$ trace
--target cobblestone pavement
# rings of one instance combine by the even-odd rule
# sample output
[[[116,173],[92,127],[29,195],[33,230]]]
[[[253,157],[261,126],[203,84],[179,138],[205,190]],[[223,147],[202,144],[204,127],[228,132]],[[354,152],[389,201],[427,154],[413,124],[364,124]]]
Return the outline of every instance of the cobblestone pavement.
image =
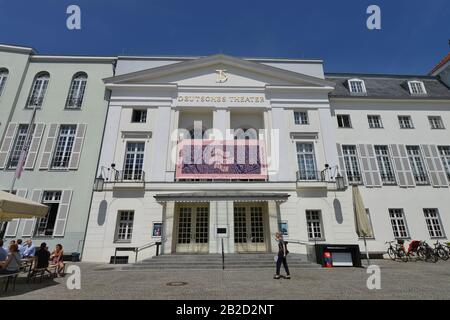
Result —
[[[118,266],[83,263],[76,263],[81,269],[81,290],[67,290],[66,282],[69,277],[45,280],[41,283],[26,284],[24,278],[19,278],[15,291],[8,290],[7,294],[1,293],[0,299],[202,299],[337,299],[450,299],[450,262],[427,263],[423,262],[410,262],[406,263],[381,260],[375,260],[371,262],[381,268],[381,290],[368,290],[366,284],[368,276],[366,268],[298,269],[291,270],[292,279],[273,280],[273,269],[217,270],[170,270],[121,271]],[[184,282],[187,284],[175,286],[167,284],[173,282]],[[3,290],[3,282],[0,286]]]

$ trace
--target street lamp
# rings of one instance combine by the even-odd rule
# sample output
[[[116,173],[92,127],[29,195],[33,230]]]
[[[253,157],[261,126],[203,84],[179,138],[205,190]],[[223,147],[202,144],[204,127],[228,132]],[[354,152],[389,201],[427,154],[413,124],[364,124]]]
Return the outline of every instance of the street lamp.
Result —
[[[104,181],[105,181],[101,173],[100,174],[96,179],[95,177],[94,186],[94,191],[100,192],[103,191],[104,185]]]

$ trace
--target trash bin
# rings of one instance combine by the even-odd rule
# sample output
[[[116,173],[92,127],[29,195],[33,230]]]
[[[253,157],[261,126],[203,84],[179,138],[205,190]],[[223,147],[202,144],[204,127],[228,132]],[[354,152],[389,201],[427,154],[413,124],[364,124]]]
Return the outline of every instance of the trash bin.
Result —
[[[75,252],[73,253],[72,254],[72,262],[79,262],[80,260],[80,253]]]

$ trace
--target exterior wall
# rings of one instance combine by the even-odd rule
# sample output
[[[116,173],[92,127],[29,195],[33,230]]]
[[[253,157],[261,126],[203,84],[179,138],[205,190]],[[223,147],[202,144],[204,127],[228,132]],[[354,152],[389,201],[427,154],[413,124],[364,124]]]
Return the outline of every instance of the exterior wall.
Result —
[[[339,100],[335,99],[331,103],[337,142],[341,144],[356,145],[360,144],[383,145],[397,144],[414,145],[430,144],[440,146],[450,145],[450,133],[448,129],[450,125],[450,101],[440,101],[364,101],[356,99]],[[423,212],[423,208],[438,208],[446,237],[438,240],[446,240],[450,229],[450,225],[448,208],[450,204],[448,188],[437,188],[430,185],[418,185],[413,188],[402,188],[398,186],[385,186],[378,188],[369,188],[362,185],[360,189],[366,208],[369,209],[374,231],[375,238],[368,241],[368,247],[370,251],[385,251],[384,243],[393,239],[394,237],[389,217],[388,208],[403,208],[411,239],[430,240]],[[336,114],[349,114],[351,118],[352,128],[337,128]],[[383,123],[383,129],[370,129],[366,115],[380,115]],[[410,115],[415,129],[400,129],[397,115]],[[427,117],[432,115],[441,116],[446,129],[431,129]]]
[[[92,195],[92,188],[96,172],[108,103],[106,93],[102,79],[113,75],[112,59],[99,62],[75,62],[63,59],[42,61],[34,56],[30,62],[18,100],[16,107],[10,120],[11,123],[28,124],[33,111],[25,108],[26,103],[35,75],[43,70],[50,74],[50,79],[42,107],[37,111],[35,122],[46,124],[38,152],[34,168],[23,172],[22,177],[16,181],[14,189],[28,189],[27,196],[31,200],[33,190],[51,191],[72,190],[72,197],[66,222],[64,236],[40,237],[35,239],[37,246],[43,240],[52,248],[58,243],[63,244],[66,253],[81,252],[83,243]],[[86,124],[86,131],[81,151],[81,156],[78,169],[74,170],[62,170],[41,169],[40,165],[51,123],[58,124]],[[65,109],[66,100],[73,75],[81,71],[87,73],[88,77],[82,106],[80,110],[71,110]],[[14,174],[14,170],[0,171],[0,188],[9,190]],[[25,220],[21,219],[16,234],[13,238],[29,238],[23,235]]]

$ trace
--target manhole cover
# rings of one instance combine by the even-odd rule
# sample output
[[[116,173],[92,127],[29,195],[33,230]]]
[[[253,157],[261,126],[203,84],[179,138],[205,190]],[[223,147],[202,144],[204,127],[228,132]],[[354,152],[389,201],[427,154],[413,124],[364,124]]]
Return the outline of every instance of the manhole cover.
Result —
[[[169,286],[183,286],[188,284],[187,282],[183,282],[179,281],[181,282],[170,282],[165,285]]]

